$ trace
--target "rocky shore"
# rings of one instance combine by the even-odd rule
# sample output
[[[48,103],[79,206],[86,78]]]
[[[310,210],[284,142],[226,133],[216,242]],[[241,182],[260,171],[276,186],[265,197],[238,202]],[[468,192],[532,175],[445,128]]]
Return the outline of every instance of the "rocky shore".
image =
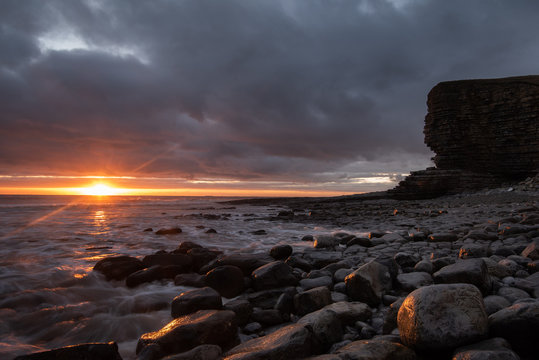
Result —
[[[539,350],[539,198],[533,178],[511,188],[502,188],[425,200],[403,201],[362,197],[323,199],[266,200],[261,206],[276,204],[289,208],[274,215],[273,220],[345,225],[358,231],[330,233],[314,237],[306,233],[303,239],[308,246],[299,250],[285,244],[276,245],[268,254],[222,253],[216,249],[203,248],[194,240],[181,242],[176,249],[163,250],[140,259],[126,256],[106,258],[96,263],[94,270],[109,279],[125,281],[125,286],[132,287],[151,281],[168,281],[193,288],[177,295],[170,305],[171,321],[163,328],[141,335],[136,349],[137,359],[165,359],[310,359],[329,360],[364,359],[535,359]],[[20,356],[15,359],[120,359],[115,342],[78,345],[30,355]]]

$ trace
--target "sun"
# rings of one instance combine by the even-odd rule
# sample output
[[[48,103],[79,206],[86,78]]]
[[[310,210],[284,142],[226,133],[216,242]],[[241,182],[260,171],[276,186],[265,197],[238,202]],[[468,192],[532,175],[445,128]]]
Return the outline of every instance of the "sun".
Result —
[[[117,195],[121,193],[122,193],[122,189],[115,188],[108,185],[104,183],[98,183],[91,186],[83,188],[81,188],[81,193],[84,195],[102,196]]]

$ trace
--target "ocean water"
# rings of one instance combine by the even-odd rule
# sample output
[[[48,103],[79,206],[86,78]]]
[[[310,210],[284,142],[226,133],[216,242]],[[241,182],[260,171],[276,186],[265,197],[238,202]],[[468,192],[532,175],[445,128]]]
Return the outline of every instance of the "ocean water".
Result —
[[[107,256],[122,255],[142,257],[160,250],[173,250],[183,241],[193,241],[203,246],[225,252],[266,252],[276,244],[291,244],[296,250],[311,245],[300,240],[303,235],[326,233],[341,230],[288,222],[268,221],[268,217],[277,214],[282,208],[247,205],[233,205],[221,203],[229,198],[201,197],[142,197],[0,196],[0,359],[10,359],[17,355],[74,344],[89,342],[117,341],[123,359],[134,359],[136,343],[141,334],[159,329],[171,320],[169,304],[173,298],[189,288],[174,285],[171,281],[145,284],[133,289],[126,288],[123,282],[106,280],[92,269],[97,261]],[[178,226],[184,231],[180,234],[160,236],[155,234],[156,229]],[[267,235],[257,236],[250,233],[262,229],[266,230]],[[208,228],[214,228],[218,234],[205,234]],[[154,232],[144,232],[150,226]]]

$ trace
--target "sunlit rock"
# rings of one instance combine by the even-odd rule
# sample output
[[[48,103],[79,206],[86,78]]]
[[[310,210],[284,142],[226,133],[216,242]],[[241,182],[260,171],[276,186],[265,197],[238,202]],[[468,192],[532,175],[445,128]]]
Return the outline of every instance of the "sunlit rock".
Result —
[[[504,338],[493,338],[455,349],[452,360],[520,360],[519,356],[511,350],[510,344]]]
[[[355,341],[343,347],[336,351],[336,354],[340,355],[342,359],[356,359],[361,360],[365,359],[372,360],[415,360],[417,357],[413,350],[401,344],[384,340],[358,340],[360,341]]]
[[[480,340],[486,336],[488,331],[487,315],[485,311],[481,294],[475,286],[468,284],[444,284],[423,287],[412,292],[405,299],[399,310],[397,319],[399,332],[404,344],[420,350],[437,350],[450,349]]]

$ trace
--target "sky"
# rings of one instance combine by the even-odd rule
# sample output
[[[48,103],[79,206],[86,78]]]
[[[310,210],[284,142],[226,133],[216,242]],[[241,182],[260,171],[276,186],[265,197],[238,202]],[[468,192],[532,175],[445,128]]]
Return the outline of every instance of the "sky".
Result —
[[[142,1],[0,0],[0,194],[27,193],[67,193],[103,182],[116,188],[137,189],[138,194],[184,195],[326,195],[348,194],[388,189],[409,172],[432,166],[430,150],[422,143],[427,92],[440,81],[539,74],[539,1],[463,0],[302,0],[162,0]]]

